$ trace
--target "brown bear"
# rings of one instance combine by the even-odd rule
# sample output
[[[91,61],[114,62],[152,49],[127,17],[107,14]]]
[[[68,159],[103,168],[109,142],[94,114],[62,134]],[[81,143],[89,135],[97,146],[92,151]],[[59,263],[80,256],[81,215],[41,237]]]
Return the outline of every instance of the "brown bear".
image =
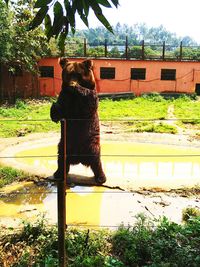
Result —
[[[60,64],[62,68],[62,88],[56,103],[53,103],[51,107],[50,114],[52,121],[57,122],[63,118],[67,120],[66,149],[67,156],[66,169],[68,174],[71,165],[77,164],[81,163],[86,166],[90,166],[94,174],[95,180],[99,185],[106,181],[106,177],[102,168],[102,165],[100,157],[100,130],[98,112],[97,113],[98,105],[98,98],[95,86],[95,80],[92,68],[94,63],[90,60],[86,60],[82,62],[71,62],[64,58],[60,58]],[[63,171],[62,163],[63,141],[61,139],[58,145],[58,168],[53,177],[58,180],[61,176]]]

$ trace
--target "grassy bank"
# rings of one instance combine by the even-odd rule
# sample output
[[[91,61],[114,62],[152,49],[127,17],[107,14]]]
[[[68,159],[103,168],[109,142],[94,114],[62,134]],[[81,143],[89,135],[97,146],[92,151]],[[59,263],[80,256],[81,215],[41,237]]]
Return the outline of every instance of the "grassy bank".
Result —
[[[125,130],[132,132],[147,132],[170,133],[177,134],[177,129],[175,124],[170,124],[164,121],[164,120],[168,118],[168,110],[170,106],[174,106],[174,116],[179,119],[179,126],[186,128],[190,127],[200,131],[200,102],[190,99],[189,97],[183,96],[177,99],[169,99],[167,100],[158,94],[153,94],[149,96],[138,97],[133,99],[113,101],[109,99],[101,100],[99,104],[99,113],[101,121],[105,121],[114,120],[113,125],[121,123]],[[37,100],[24,101],[18,100],[14,106],[2,105],[0,108],[0,137],[23,136],[29,133],[40,132],[59,131],[59,124],[56,124],[50,121],[49,112],[53,99],[39,101]]]
[[[14,168],[6,166],[4,166],[0,164],[0,188],[1,188],[5,186],[14,182],[17,182],[31,180],[31,179],[34,180],[35,176],[29,174],[24,172],[25,171],[18,170]]]
[[[68,229],[66,233],[66,250],[69,267],[135,267],[139,266],[162,267],[195,267],[200,266],[200,250],[199,246],[200,238],[200,217],[196,215],[194,216],[187,216],[186,222],[181,225],[168,221],[165,217],[157,221],[151,221],[141,214],[139,214],[135,225],[128,228],[122,226],[117,230],[113,232],[105,230],[92,230]],[[24,223],[23,229],[19,231],[11,229],[5,234],[5,230],[0,233],[0,266],[18,266],[22,267],[30,266],[34,267],[39,266],[58,266],[57,239],[57,232],[55,227],[48,227],[44,219],[40,219],[36,224]]]

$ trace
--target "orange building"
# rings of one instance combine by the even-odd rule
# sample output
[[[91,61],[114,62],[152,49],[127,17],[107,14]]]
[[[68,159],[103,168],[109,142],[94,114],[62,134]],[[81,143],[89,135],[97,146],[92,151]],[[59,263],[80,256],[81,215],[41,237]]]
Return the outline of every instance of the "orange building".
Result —
[[[136,95],[140,95],[144,93],[156,92],[161,93],[195,93],[200,94],[200,62],[190,61],[166,61],[144,60],[111,59],[107,58],[103,58],[99,59],[93,59],[94,63],[94,72],[97,84],[97,91],[101,94],[126,93],[133,93]],[[61,68],[59,65],[59,58],[44,58],[39,61],[40,76],[39,79],[39,91],[41,96],[55,96],[59,94],[61,87]],[[70,61],[83,61],[85,58],[71,58]]]

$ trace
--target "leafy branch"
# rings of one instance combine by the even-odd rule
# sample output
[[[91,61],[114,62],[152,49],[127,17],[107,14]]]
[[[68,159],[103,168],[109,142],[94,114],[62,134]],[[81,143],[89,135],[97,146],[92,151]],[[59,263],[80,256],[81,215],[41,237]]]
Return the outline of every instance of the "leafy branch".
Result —
[[[85,25],[89,28],[88,18],[90,9],[92,9],[95,15],[100,22],[104,25],[106,29],[113,33],[112,27],[104,15],[102,11],[102,7],[112,8],[112,5],[117,8],[119,4],[119,0],[65,0],[61,3],[60,1],[52,0],[37,0],[34,7],[36,11],[34,17],[29,26],[29,30],[33,30],[39,26],[44,22],[46,37],[47,35],[48,41],[52,37],[58,38],[59,47],[63,48],[65,40],[69,32],[70,27],[73,34],[76,30],[76,21],[75,16],[77,12],[78,14]],[[53,6],[53,20],[49,14],[49,12]],[[8,4],[9,0],[3,0]]]

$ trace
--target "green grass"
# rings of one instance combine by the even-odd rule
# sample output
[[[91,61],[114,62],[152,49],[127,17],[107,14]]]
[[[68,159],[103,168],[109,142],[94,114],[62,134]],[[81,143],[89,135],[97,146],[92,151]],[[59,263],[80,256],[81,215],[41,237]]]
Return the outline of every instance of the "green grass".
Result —
[[[117,120],[125,122],[121,126],[126,128],[130,132],[143,132],[176,133],[176,127],[163,122],[161,124],[151,120],[163,120],[167,118],[168,107],[173,104],[174,105],[175,115],[178,118],[188,120],[182,120],[182,124],[179,126],[185,126],[199,130],[200,128],[200,102],[193,100],[188,97],[184,96],[176,100],[172,99],[165,100],[163,97],[158,94],[154,94],[150,95],[146,95],[132,99],[115,101],[108,99],[100,100],[99,105],[99,112],[100,120],[104,121],[114,120],[113,124],[118,124]],[[29,133],[41,132],[58,131],[60,130],[60,125],[52,122],[50,119],[50,109],[53,99],[47,99],[45,100],[28,100],[26,101],[18,100],[14,106],[4,105],[0,107],[0,137],[8,137],[23,136]],[[127,123],[126,120],[130,120],[130,128]]]
[[[100,101],[99,112],[101,120],[115,120],[119,119],[123,120],[134,119],[162,119],[166,118],[167,114],[167,111],[169,103],[168,101],[162,98],[160,101],[155,101],[150,98],[139,97],[133,99],[127,100],[123,100],[115,101],[107,99],[105,100]]]
[[[13,182],[27,180],[28,177],[29,179],[31,175],[24,172],[25,171],[18,170],[14,168],[1,165],[0,166],[0,188],[4,187],[4,186],[12,183]]]
[[[126,130],[124,131],[129,132],[143,132],[166,133],[176,134],[177,132],[177,128],[174,126],[161,122],[157,123],[152,121],[143,121],[139,122],[136,122],[128,123],[128,126]]]
[[[138,214],[136,223],[128,227],[121,226],[116,231],[100,230],[88,230],[68,228],[66,232],[66,251],[68,262],[67,266],[72,267],[132,267],[136,266],[147,267],[184,267],[200,266],[200,249],[199,245],[200,239],[200,217],[191,212],[184,224],[178,224],[170,221],[165,217],[153,221],[149,219],[142,214]],[[0,240],[0,266],[9,266],[22,267],[31,266],[35,267],[40,266],[58,266],[58,252],[57,231],[56,226],[48,226],[46,221],[43,216],[35,223],[24,222],[22,230],[17,232],[14,228],[9,230],[1,229]]]
[[[5,105],[0,108],[0,137],[8,137],[23,136],[29,133],[41,132],[58,131],[59,129],[59,124],[55,124],[50,120],[50,116],[49,114],[52,101],[45,100],[41,101],[37,100],[27,101],[18,100],[14,106],[9,106]]]
[[[181,123],[186,127],[192,127],[196,129],[200,130],[200,101],[191,100],[189,97],[184,96],[174,100],[174,113],[177,118],[180,119]]]

